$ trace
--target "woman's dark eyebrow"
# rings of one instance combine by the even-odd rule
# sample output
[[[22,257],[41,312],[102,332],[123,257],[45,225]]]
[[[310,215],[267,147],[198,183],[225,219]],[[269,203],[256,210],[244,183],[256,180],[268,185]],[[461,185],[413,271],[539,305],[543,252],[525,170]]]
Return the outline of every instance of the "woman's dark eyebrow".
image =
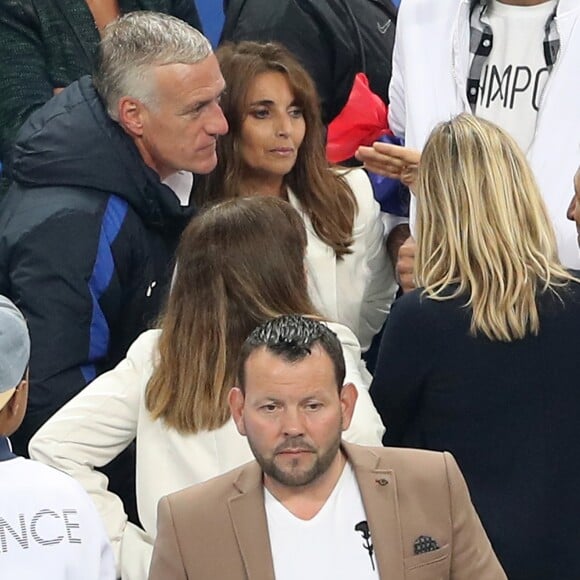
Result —
[[[269,106],[274,105],[274,101],[268,99],[264,99],[262,100],[256,101],[249,104],[249,106]]]

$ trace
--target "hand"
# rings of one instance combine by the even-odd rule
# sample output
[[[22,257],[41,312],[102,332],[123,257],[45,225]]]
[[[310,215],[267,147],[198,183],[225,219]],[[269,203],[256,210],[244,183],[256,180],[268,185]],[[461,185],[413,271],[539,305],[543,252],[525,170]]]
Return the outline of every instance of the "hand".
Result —
[[[58,94],[63,91],[65,87],[58,87],[53,89],[53,96],[54,96]]]
[[[412,290],[416,288],[414,277],[415,256],[416,248],[416,243],[413,237],[410,235],[400,248],[399,251],[396,266],[396,274],[401,288],[404,293]]]
[[[355,155],[358,160],[364,163],[364,167],[370,171],[384,176],[401,180],[407,186],[411,189],[415,186],[416,182],[421,153],[418,150],[406,147],[380,142],[375,142],[371,147],[363,146],[359,147]]]

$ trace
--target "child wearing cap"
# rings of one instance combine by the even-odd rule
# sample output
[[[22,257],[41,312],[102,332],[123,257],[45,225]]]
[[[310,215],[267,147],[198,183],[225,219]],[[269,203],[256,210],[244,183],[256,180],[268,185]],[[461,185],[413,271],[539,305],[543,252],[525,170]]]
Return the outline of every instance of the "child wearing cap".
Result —
[[[34,461],[13,455],[8,437],[18,429],[26,412],[28,389],[27,369],[30,351],[30,341],[26,323],[21,313],[10,300],[0,295],[0,579],[36,580],[42,578],[53,580],[77,579],[90,580],[114,580],[116,576],[112,551],[103,525],[92,501],[81,486],[74,480],[61,472]]]

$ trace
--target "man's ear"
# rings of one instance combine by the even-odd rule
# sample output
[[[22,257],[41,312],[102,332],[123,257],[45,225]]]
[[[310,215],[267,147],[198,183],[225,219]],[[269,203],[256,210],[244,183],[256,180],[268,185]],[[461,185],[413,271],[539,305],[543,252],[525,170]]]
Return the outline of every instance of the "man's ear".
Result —
[[[350,425],[354,411],[355,406],[358,396],[358,391],[353,383],[345,383],[340,392],[340,398],[342,414],[342,427],[343,431],[348,429]]]
[[[243,412],[245,399],[243,392],[239,387],[234,387],[229,391],[228,400],[232,417],[237,427],[239,433],[244,436],[246,435],[245,425],[243,416]]]
[[[27,372],[25,378],[21,381],[10,399],[0,411],[0,434],[9,436],[17,430],[21,424],[27,408],[28,396],[28,374]]]
[[[2,410],[6,418],[10,418],[17,417],[21,412],[23,416],[26,409],[28,398],[28,379],[26,374],[26,378],[22,379],[13,395]]]
[[[147,109],[139,100],[128,96],[124,96],[119,100],[118,109],[119,123],[128,134],[133,137],[139,137],[143,135],[144,118],[147,114]]]
[[[25,378],[20,382],[14,395],[9,402],[9,405],[12,405],[11,412],[16,415],[24,405],[26,408],[28,400],[28,372]]]

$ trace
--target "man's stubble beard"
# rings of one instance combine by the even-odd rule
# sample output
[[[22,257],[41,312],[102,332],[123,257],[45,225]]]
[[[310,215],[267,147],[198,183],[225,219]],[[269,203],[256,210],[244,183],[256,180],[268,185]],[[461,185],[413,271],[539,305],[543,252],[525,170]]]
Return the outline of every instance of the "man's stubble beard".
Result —
[[[275,449],[271,458],[267,458],[260,454],[248,437],[248,442],[255,458],[262,469],[263,473],[279,484],[289,487],[299,487],[306,486],[312,483],[327,472],[339,452],[340,448],[342,431],[342,420],[341,425],[336,437],[328,449],[323,455],[319,456],[314,448],[303,440],[302,436],[294,437],[290,437]],[[303,449],[314,454],[317,457],[314,463],[308,470],[295,473],[290,470],[280,468],[276,463],[277,454],[285,449]],[[298,464],[298,459],[292,462],[294,467]]]

